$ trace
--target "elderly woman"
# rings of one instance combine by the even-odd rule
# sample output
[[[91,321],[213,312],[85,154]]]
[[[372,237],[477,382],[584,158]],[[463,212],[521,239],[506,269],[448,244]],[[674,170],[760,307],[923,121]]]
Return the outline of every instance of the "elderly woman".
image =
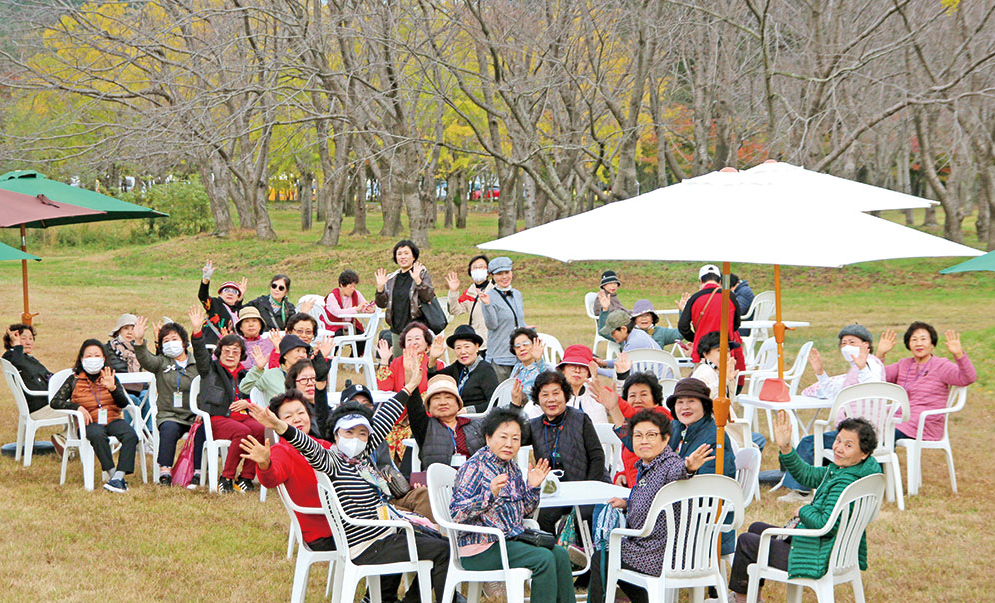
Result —
[[[938,337],[937,330],[927,323],[916,321],[909,326],[904,335],[904,345],[912,354],[912,358],[906,358],[885,367],[885,380],[902,386],[908,393],[910,405],[910,416],[902,423],[896,426],[896,438],[916,438],[920,415],[923,411],[945,408],[950,387],[967,386],[973,383],[977,378],[976,370],[962,347],[959,334],[952,330],[944,331],[945,344],[954,361],[934,355]],[[943,434],[945,415],[926,418],[923,435],[924,440],[939,440]],[[894,346],[895,334],[890,331],[883,335],[879,347],[879,356],[883,358]]]
[[[399,269],[389,274],[382,268],[375,272],[376,286],[375,304],[379,307],[385,309],[385,319],[392,335],[393,355],[399,357],[402,347],[402,334],[409,323],[419,320],[425,321],[421,305],[431,302],[435,295],[429,272],[418,260],[420,252],[416,244],[409,240],[402,240],[395,244],[392,252],[393,260]]]
[[[623,310],[618,310],[610,313],[599,330],[600,335],[615,342],[623,352],[645,349],[660,350],[660,345],[648,334],[644,331],[635,327],[635,322],[630,316],[628,312]],[[610,369],[614,369],[614,360],[597,360],[598,365]],[[611,371],[602,371],[598,373],[611,377]]]
[[[442,338],[434,338],[429,352],[428,373],[430,378],[437,374],[449,376],[456,381],[460,397],[469,412],[484,412],[487,408],[491,397],[498,384],[497,376],[491,364],[480,357],[479,352],[483,339],[468,325],[459,325],[445,341],[449,348],[454,349],[457,361],[440,370],[434,369],[445,350]]]
[[[103,485],[106,490],[119,493],[129,490],[124,476],[133,473],[138,437],[135,431],[122,417],[122,410],[129,405],[129,398],[111,368],[106,365],[107,354],[103,345],[96,338],[84,341],[78,352],[72,374],[55,394],[51,402],[52,409],[83,410],[85,433],[103,470],[111,478]],[[116,437],[121,444],[118,463],[115,467],[109,437]]]
[[[298,451],[312,468],[328,475],[346,515],[359,520],[372,521],[385,517],[398,518],[397,514],[387,503],[390,493],[388,485],[377,473],[370,455],[384,439],[400,416],[409,395],[416,390],[422,377],[420,364],[413,351],[405,351],[405,385],[395,396],[371,412],[357,403],[342,404],[330,415],[328,432],[334,435],[332,445],[327,448],[306,434],[302,417],[293,424],[280,418],[267,408],[252,406],[251,413],[265,426],[271,428],[291,446]],[[357,564],[385,564],[407,560],[409,555],[405,533],[391,528],[345,524],[350,558]],[[433,567],[431,575],[436,601],[441,600],[448,566],[448,543],[444,539],[415,532],[415,541],[418,559],[432,561]],[[336,547],[332,537],[320,537],[312,541],[311,546],[320,550],[332,550]],[[397,583],[382,584],[386,598],[393,599]],[[419,591],[412,585],[412,596]]]
[[[141,367],[135,354],[134,343],[135,338],[134,334],[136,315],[126,313],[119,316],[114,329],[110,334],[110,339],[105,346],[108,351],[107,364],[116,373],[126,373],[139,372]],[[143,393],[146,385],[138,383],[123,385],[125,391],[129,396],[134,404],[141,409],[143,415],[148,415],[150,406],[147,393]],[[151,430],[151,417],[149,417],[146,427]],[[125,420],[132,422],[132,417],[128,416]]]
[[[700,380],[691,377],[679,380],[673,394],[667,398],[666,404],[671,413],[675,417],[671,423],[671,434],[668,444],[681,458],[687,458],[703,444],[715,444],[717,436],[717,428],[712,414],[713,404],[708,387]],[[724,438],[725,451],[724,464],[721,474],[734,479],[736,475],[735,457],[732,453],[731,441],[728,432]],[[722,550],[727,552],[733,550],[735,535],[731,530],[722,534]],[[708,460],[697,471],[701,474],[717,474],[715,460]]]
[[[259,311],[265,330],[284,330],[288,318],[296,313],[295,306],[289,301],[290,279],[286,274],[276,274],[270,281],[270,294],[260,296],[245,304],[254,307]]]
[[[530,397],[533,384],[537,376],[550,369],[544,359],[544,343],[539,339],[536,330],[528,327],[521,327],[512,332],[510,340],[510,348],[517,358],[509,378],[517,380],[516,386],[526,398]]]
[[[284,384],[286,392],[296,390],[301,393],[306,403],[306,407],[309,413],[315,420],[311,421],[309,435],[317,438],[323,435],[322,429],[328,418],[329,410],[326,390],[317,388],[316,373],[312,361],[306,358],[302,358],[291,364],[286,372]]]
[[[253,366],[246,372],[239,384],[240,389],[247,394],[254,389],[259,389],[264,395],[267,400],[286,391],[285,384],[286,374],[295,363],[302,359],[308,359],[310,350],[309,345],[295,335],[291,334],[282,338],[279,345],[279,367],[267,368],[268,359],[259,348],[252,349]]]
[[[487,339],[496,342],[508,341],[512,332],[519,327],[526,326],[522,293],[512,287],[513,275],[513,265],[510,258],[502,256],[489,261],[488,269],[493,278],[494,287],[487,292],[479,292],[478,296],[483,305],[483,316],[488,332]],[[499,382],[508,378],[516,361],[515,354],[499,347],[492,351],[489,360],[495,369]]]
[[[583,345],[572,345],[566,349],[557,369],[564,377],[569,389],[567,396],[567,406],[580,410],[589,417],[595,423],[608,423],[609,419],[604,406],[598,402],[596,395],[589,387],[589,380],[597,369],[597,365],[592,362],[593,359],[591,349]],[[526,405],[525,409],[531,419],[542,416],[542,411],[535,403]],[[514,405],[521,405],[521,396],[517,386],[512,393],[512,400]],[[535,397],[535,390],[533,385],[532,399]]]
[[[823,528],[844,489],[858,479],[881,472],[881,467],[871,455],[877,446],[877,438],[872,425],[862,418],[848,418],[838,423],[836,436],[832,447],[834,460],[828,467],[814,467],[802,461],[791,447],[791,423],[785,411],[779,411],[775,426],[775,440],[780,451],[779,461],[805,485],[816,489],[812,502],[799,508],[796,514],[799,528],[817,530]],[[825,574],[836,535],[834,530],[821,537],[795,536],[789,540],[771,539],[768,562],[773,567],[787,571],[790,578],[819,578]],[[760,535],[773,525],[757,522],[750,525],[748,532],[739,535],[731,571],[729,586],[736,603],[745,603],[749,578],[747,568],[758,559]],[[867,568],[865,535],[861,535],[859,550],[859,565],[862,571]]]
[[[486,444],[457,471],[450,508],[454,521],[465,524],[500,529],[505,536],[509,567],[530,569],[532,573],[531,600],[537,603],[574,603],[576,599],[571,573],[571,565],[566,550],[557,546],[547,549],[514,538],[524,532],[524,518],[536,510],[540,497],[540,487],[550,470],[548,462],[540,458],[525,479],[515,459],[522,444],[525,424],[521,414],[512,408],[495,408],[483,420],[483,431]],[[478,571],[500,569],[502,562],[499,547],[494,545],[498,537],[492,535],[466,532],[458,536],[461,561],[465,568]]]
[[[659,318],[651,301],[647,299],[636,300],[631,314],[635,328],[642,330],[651,336],[661,348],[683,340],[678,329],[658,326]],[[599,327],[604,325],[599,316]]]
[[[430,379],[423,406],[419,392],[409,396],[407,403],[407,411],[412,433],[419,446],[419,455],[422,467],[425,468],[437,462],[458,468],[484,445],[478,420],[459,415],[463,405],[457,383],[451,376],[439,374]]]
[[[222,330],[232,330],[243,304],[242,300],[247,288],[247,279],[243,278],[240,282],[228,281],[219,286],[217,297],[210,297],[210,280],[215,270],[211,260],[207,260],[202,270],[202,278],[198,293],[198,298],[206,313],[207,318],[204,344],[216,344],[222,336]]]
[[[247,357],[241,366],[246,370],[252,369],[253,361],[253,351],[258,348],[264,357],[268,358],[276,348],[272,337],[263,337],[264,322],[258,308],[254,306],[245,306],[239,313],[235,326],[236,333],[241,336],[246,345]]]
[[[484,320],[483,309],[478,296],[479,292],[488,292],[495,286],[488,279],[488,266],[489,260],[486,255],[477,255],[469,261],[467,272],[472,281],[471,285],[461,292],[461,288],[458,276],[454,270],[446,275],[448,290],[447,302],[450,316],[458,316],[464,314],[469,314],[469,326],[482,338],[483,342],[480,347],[482,355],[487,348],[487,327]]]
[[[551,469],[562,471],[562,481],[606,481],[605,456],[591,418],[582,411],[568,406],[571,390],[566,378],[560,372],[550,371],[540,375],[536,380],[532,392],[532,401],[541,409],[542,415],[530,420],[525,435],[525,445],[532,445],[535,458],[547,460]],[[558,519],[573,510],[567,506],[541,510],[537,519],[543,530],[552,532]],[[592,507],[581,507],[581,514],[586,519],[590,519]]]
[[[318,322],[313,316],[304,312],[298,312],[287,320],[286,335],[294,335],[300,338],[308,347],[308,356],[313,362],[319,382],[324,382],[327,378],[330,366],[328,359],[334,346],[334,338],[327,336],[320,339],[315,339],[318,332]],[[270,355],[268,366],[272,368],[280,366],[280,352],[279,348],[280,340],[278,334],[275,338],[271,335],[275,348]]]
[[[882,361],[874,355],[873,338],[868,328],[858,324],[850,324],[841,329],[838,334],[840,352],[849,367],[845,374],[829,377],[823,367],[823,362],[818,351],[813,348],[809,356],[809,363],[817,379],[816,383],[803,390],[803,395],[832,400],[843,388],[862,383],[885,381],[885,370]],[[811,498],[810,490],[787,471],[784,477],[783,484],[789,491],[777,499],[787,503],[808,502]],[[823,461],[816,463],[814,457],[814,437],[808,434],[799,441],[796,451],[800,458],[807,463],[821,465]],[[836,436],[836,431],[829,431],[823,434],[825,450],[831,449]],[[842,420],[846,416],[841,414],[836,420]],[[946,403],[946,394],[942,401]]]
[[[607,501],[611,506],[625,511],[627,528],[642,529],[653,501],[659,489],[670,483],[691,477],[703,463],[714,458],[709,444],[702,444],[686,458],[681,458],[668,445],[670,423],[664,415],[645,408],[633,415],[626,425],[618,430],[626,450],[634,453],[638,459],[635,464],[640,479],[635,481],[627,499],[612,498]],[[661,516],[647,538],[624,538],[621,547],[621,563],[623,568],[654,576],[661,575],[664,561],[663,551],[668,537],[665,517]],[[588,597],[589,602],[604,600],[601,578],[601,554],[592,556],[592,579]],[[618,585],[633,603],[648,603],[647,593],[643,588],[621,581]]]
[[[354,316],[358,313],[367,313],[372,312],[375,306],[374,302],[368,302],[358,288],[359,276],[354,270],[346,269],[341,272],[338,278],[338,286],[326,296],[324,310],[321,320],[325,328],[335,334],[347,334],[342,323],[352,324],[353,334],[358,335],[364,333],[365,328],[363,323]],[[359,342],[358,354],[362,355],[365,348],[365,342]]]
[[[213,354],[207,350],[203,330],[205,323],[203,309],[194,307],[188,312],[193,332],[191,338],[196,366],[201,379],[200,390],[197,400],[198,407],[209,414],[214,438],[230,440],[233,454],[228,454],[218,484],[218,493],[247,492],[254,490],[253,480],[256,472],[255,462],[247,458],[244,462],[236,484],[234,483],[241,459],[234,451],[238,450],[242,440],[250,435],[261,441],[264,437],[264,428],[246,412],[252,404],[248,401],[248,392],[239,389],[239,384],[245,372],[240,364],[245,358],[245,344],[241,338],[231,333],[220,339]]]
[[[43,392],[47,391],[48,382],[53,374],[33,355],[36,334],[34,326],[17,323],[9,326],[4,335],[3,340],[5,350],[2,357],[13,365],[18,371],[26,389]],[[52,412],[47,395],[34,396],[26,394],[27,405],[32,419],[39,420],[50,418],[58,418],[58,413]]]
[[[142,369],[154,374],[157,391],[157,405],[156,422],[159,435],[158,463],[160,468],[159,484],[165,486],[172,485],[171,469],[174,463],[177,443],[182,436],[188,432],[196,417],[190,409],[189,395],[191,382],[198,374],[196,364],[188,354],[189,340],[186,330],[179,323],[167,323],[158,329],[154,355],[147,347],[145,337],[149,320],[144,317],[137,317],[134,329],[134,350]],[[203,429],[198,429],[195,436],[194,453],[194,466],[199,474],[199,470],[205,437]],[[198,474],[191,481],[195,488],[200,479]]]

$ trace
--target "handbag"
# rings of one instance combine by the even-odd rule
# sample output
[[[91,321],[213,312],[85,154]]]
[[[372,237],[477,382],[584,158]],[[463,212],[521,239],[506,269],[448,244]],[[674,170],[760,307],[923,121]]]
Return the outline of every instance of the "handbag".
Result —
[[[197,429],[201,427],[201,421],[199,420],[192,424],[183,447],[173,468],[171,485],[186,487],[191,481],[196,469],[194,465],[195,439]]]
[[[433,297],[431,301],[421,304],[421,310],[427,325],[432,332],[438,334],[444,331],[448,323],[437,297]]]
[[[764,381],[759,397],[760,400],[774,402],[790,402],[791,399],[789,387],[783,379],[777,378],[769,378]]]
[[[396,467],[391,464],[377,470],[378,472],[386,482],[390,491],[392,498],[397,499],[402,497],[409,493],[412,488],[408,481]]]
[[[556,544],[556,538],[553,534],[540,530],[529,528],[525,528],[523,532],[510,539],[510,540],[519,541],[534,546],[552,550]]]

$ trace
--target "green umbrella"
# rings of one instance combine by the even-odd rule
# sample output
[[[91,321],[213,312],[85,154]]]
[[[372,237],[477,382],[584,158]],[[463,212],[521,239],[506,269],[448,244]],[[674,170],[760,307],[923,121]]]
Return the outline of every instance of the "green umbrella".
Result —
[[[0,188],[33,196],[41,194],[54,201],[100,211],[106,213],[60,218],[46,220],[45,224],[33,223],[24,224],[28,228],[120,219],[165,217],[168,215],[148,208],[125,202],[103,194],[49,179],[38,172],[27,170],[16,170],[0,175]]]
[[[0,243],[0,261],[15,260],[31,260],[40,261],[41,258],[21,251],[15,248],[2,243]]]
[[[50,226],[121,219],[168,217],[167,214],[137,205],[121,201],[109,196],[49,179],[45,175],[29,170],[16,170],[0,175],[0,189],[38,197],[57,203],[67,204],[99,212],[85,215],[70,215],[12,225],[20,228],[22,243],[22,252],[26,252],[25,228],[46,228]],[[26,258],[22,262],[22,281],[24,308],[21,321],[29,325],[34,315],[29,311],[27,264]]]
[[[995,271],[995,250],[984,255],[978,256],[956,265],[944,269],[939,272],[942,274],[947,274],[974,271]]]

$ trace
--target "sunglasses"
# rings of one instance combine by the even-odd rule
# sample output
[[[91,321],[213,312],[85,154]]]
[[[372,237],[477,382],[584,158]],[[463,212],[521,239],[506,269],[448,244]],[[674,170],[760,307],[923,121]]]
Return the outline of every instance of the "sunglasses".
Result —
[[[286,287],[282,284],[278,283],[271,283],[271,289],[274,289],[280,291],[285,291]]]

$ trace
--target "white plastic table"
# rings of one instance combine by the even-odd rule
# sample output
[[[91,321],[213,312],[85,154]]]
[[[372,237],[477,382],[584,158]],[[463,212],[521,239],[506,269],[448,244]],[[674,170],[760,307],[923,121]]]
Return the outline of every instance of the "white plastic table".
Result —
[[[824,399],[801,395],[795,395],[787,402],[776,402],[760,400],[757,396],[737,395],[736,401],[751,408],[775,411],[784,410],[788,412],[792,419],[792,442],[795,446],[803,435],[808,435],[818,415],[818,411],[822,409],[831,409],[834,400]],[[804,426],[797,413],[801,410],[817,410],[811,420]]]
[[[740,323],[740,329],[748,328],[753,329],[772,329],[776,321],[772,320],[745,320]],[[807,321],[782,321],[786,328],[810,327],[810,323]]]

